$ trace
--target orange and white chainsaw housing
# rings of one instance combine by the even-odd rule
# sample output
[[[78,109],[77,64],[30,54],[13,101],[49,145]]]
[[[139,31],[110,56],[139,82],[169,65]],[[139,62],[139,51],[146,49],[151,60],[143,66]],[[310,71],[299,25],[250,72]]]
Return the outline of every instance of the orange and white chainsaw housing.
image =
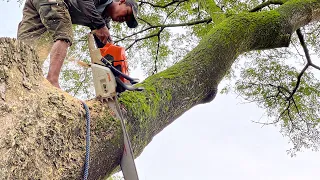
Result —
[[[94,83],[94,86],[96,94],[97,97],[106,98],[111,98],[115,96],[116,96],[116,88],[117,84],[114,76],[110,69],[110,68],[103,66],[95,64],[93,64],[91,65]]]
[[[115,96],[116,96],[116,88],[117,84],[114,76],[110,69],[111,68],[106,67],[101,61],[103,57],[101,54],[100,50],[101,49],[96,47],[94,38],[92,34],[90,32],[88,39],[88,44],[90,53],[91,61],[91,65],[93,77],[95,91],[96,93],[96,97],[107,98],[111,98]]]
[[[88,42],[91,60],[93,75],[94,84],[97,97],[104,98],[111,98],[120,93],[126,90],[133,91],[141,91],[144,89],[141,87],[134,87],[133,85],[139,82],[139,79],[133,78],[129,76],[127,60],[125,54],[125,48],[110,43],[101,45],[98,39],[97,41],[91,32],[88,38]],[[102,47],[98,48],[97,46]]]

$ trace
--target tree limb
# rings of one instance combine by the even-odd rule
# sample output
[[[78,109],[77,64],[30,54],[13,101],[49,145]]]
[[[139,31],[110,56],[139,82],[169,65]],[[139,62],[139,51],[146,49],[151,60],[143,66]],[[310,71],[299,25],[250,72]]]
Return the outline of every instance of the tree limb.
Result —
[[[154,26],[146,20],[139,17],[138,18],[139,20],[144,22],[149,26]]]
[[[155,66],[153,73],[154,74],[158,72],[157,63],[159,56],[158,58],[159,54],[160,44],[161,43],[160,39],[161,33],[163,30],[163,29],[162,27],[158,33],[158,41],[157,46],[156,57],[154,63],[154,68]]]
[[[305,43],[304,38],[302,34],[300,29],[297,29],[296,31],[301,45],[302,45],[307,61],[307,63],[299,74],[297,78],[297,82],[295,87],[288,98],[289,101],[293,96],[299,87],[301,80],[302,77],[304,73],[307,69],[309,66],[313,65],[313,64],[310,57],[308,48],[307,47]]]
[[[159,30],[157,33],[151,34],[147,36],[141,38],[135,39],[133,43],[131,43],[127,48],[126,46],[126,50],[130,49],[134,44],[142,40],[150,38],[157,36],[158,36],[159,32]]]
[[[256,12],[267,6],[271,5],[272,4],[276,4],[281,5],[286,1],[284,0],[270,0],[266,2],[265,2],[254,8],[248,11],[251,12]]]
[[[172,5],[176,3],[180,3],[188,1],[189,0],[173,0],[173,1],[167,4],[163,5],[152,4],[152,3],[145,1],[138,1],[140,4],[141,7],[143,4],[147,4],[155,8],[167,8],[167,7]]]
[[[212,18],[208,18],[206,19],[205,19],[197,21],[190,22],[186,23],[174,24],[158,25],[154,25],[146,28],[146,29],[141,30],[130,35],[126,36],[119,40],[115,41],[115,43],[121,42],[122,41],[126,39],[136,35],[152,29],[158,28],[162,28],[165,29],[163,28],[178,27],[189,26],[205,23],[210,23],[212,20]],[[149,35],[143,38],[141,39],[146,39],[151,37],[155,37],[153,36]]]

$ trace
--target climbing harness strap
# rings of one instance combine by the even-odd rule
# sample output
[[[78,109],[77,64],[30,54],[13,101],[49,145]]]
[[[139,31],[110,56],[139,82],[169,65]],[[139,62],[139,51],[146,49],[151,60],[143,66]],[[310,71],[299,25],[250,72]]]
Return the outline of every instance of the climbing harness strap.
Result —
[[[108,101],[108,104],[110,108],[114,111],[118,119],[120,119],[122,129],[124,138],[124,149],[121,161],[121,164],[120,164],[124,177],[125,180],[139,180],[138,175],[135,164],[134,159],[134,157],[132,147],[130,141],[130,139],[125,126],[125,120],[122,113],[116,96],[114,97],[114,101]]]

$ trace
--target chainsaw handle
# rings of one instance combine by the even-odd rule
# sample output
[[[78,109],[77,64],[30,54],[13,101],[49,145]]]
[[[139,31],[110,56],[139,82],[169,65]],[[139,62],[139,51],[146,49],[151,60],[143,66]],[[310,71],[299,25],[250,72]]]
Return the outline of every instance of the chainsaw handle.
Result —
[[[88,34],[88,46],[90,54],[91,59],[91,63],[94,63],[103,65],[103,62],[102,64],[101,60],[103,57],[101,55],[100,48],[101,48],[105,46],[109,46],[112,44],[110,43],[104,44],[98,39],[94,33],[94,31],[93,31],[89,33]]]
[[[126,79],[130,81],[131,84],[135,84],[139,82],[139,79],[135,78],[133,78],[123,73],[110,64],[110,62],[104,58],[101,59],[101,60],[106,66],[110,68],[112,72],[116,75],[120,75]]]
[[[90,54],[91,62],[92,63],[102,64],[103,65],[100,60],[102,59],[100,58],[104,58],[101,55],[100,50],[101,49],[97,48],[94,37],[92,33],[89,33],[88,36],[88,46]]]
[[[118,84],[125,89],[131,91],[142,91],[145,89],[142,87],[134,87],[134,86],[123,83],[119,77],[115,77],[117,84]]]
[[[95,47],[95,43],[94,34],[93,33],[89,33],[88,36],[88,43],[89,51],[91,51],[97,49],[96,45]]]
[[[108,65],[110,66],[110,68],[115,75],[120,75],[126,79],[130,81],[131,84],[135,84],[139,82],[139,79],[135,78],[133,78],[123,73],[117,69],[113,66]]]

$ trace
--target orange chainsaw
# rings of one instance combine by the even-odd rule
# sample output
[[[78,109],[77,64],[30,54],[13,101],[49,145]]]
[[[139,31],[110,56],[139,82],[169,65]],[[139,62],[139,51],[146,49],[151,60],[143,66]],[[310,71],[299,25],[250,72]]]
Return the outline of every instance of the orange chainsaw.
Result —
[[[120,93],[126,90],[135,91],[140,91],[144,88],[137,88],[133,86],[135,84],[139,82],[139,79],[133,78],[129,76],[128,66],[127,59],[125,55],[125,50],[123,47],[115,45],[110,43],[106,44],[101,43],[101,42],[94,34],[90,33],[88,38],[89,48],[91,59],[91,68],[92,68],[94,84],[97,97],[107,98],[115,96],[116,93]]]

